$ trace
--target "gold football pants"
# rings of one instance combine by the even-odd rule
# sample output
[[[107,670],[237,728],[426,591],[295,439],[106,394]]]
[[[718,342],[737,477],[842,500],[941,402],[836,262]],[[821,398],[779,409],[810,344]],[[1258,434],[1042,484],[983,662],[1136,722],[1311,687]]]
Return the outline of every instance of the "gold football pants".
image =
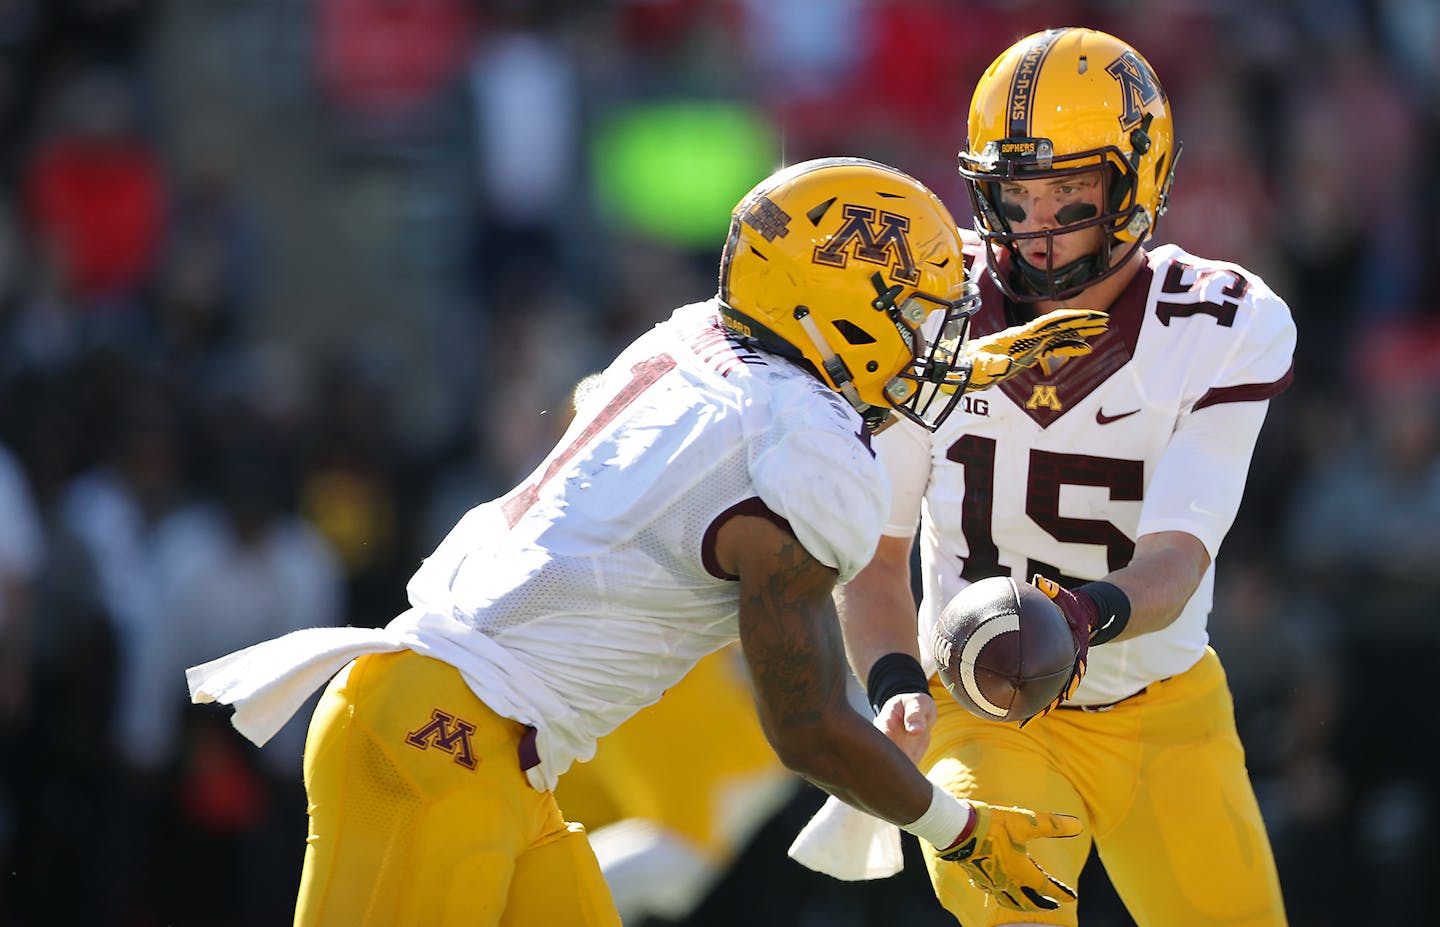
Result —
[[[940,714],[922,767],[956,796],[1079,816],[1087,827],[1081,837],[1035,841],[1030,852],[1050,874],[1074,887],[1093,842],[1112,882],[1139,927],[1282,927],[1286,922],[1272,851],[1248,775],[1233,718],[1233,705],[1219,658],[1209,649],[1195,667],[1104,710],[1059,709],[1024,726],[982,720],[968,713],[934,679],[931,686]],[[937,898],[968,927],[1014,923],[1075,925],[1086,899],[1053,912],[1021,916],[998,907],[969,883],[959,866],[938,860],[921,841]]]
[[[478,699],[453,667],[409,651],[359,657],[329,683],[312,719],[303,761],[309,805],[309,833],[294,923],[299,927],[360,927],[364,925],[448,927],[621,924],[582,827],[566,824],[552,794],[535,792],[523,774],[518,754],[525,727],[494,713]]]

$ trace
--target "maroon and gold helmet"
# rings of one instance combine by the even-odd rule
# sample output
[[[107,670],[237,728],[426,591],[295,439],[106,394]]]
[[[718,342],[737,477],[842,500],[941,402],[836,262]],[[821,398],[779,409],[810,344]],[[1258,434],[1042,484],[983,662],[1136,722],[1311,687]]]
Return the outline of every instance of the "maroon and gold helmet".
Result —
[[[1057,28],[1031,35],[1014,44],[990,65],[978,83],[970,106],[968,147],[959,153],[959,169],[970,191],[978,231],[991,251],[989,265],[998,285],[1010,298],[1028,302],[1069,298],[1112,273],[1151,236],[1164,210],[1179,151],[1167,98],[1151,66],[1135,49],[1109,34],[1086,28]],[[1053,230],[1019,233],[1012,231],[1000,200],[1000,187],[1005,181],[1050,179],[1100,170],[1104,209]],[[1016,243],[1097,225],[1107,232],[1101,252],[1060,267],[1033,267],[1016,252]],[[1011,267],[1009,276],[998,268]]]
[[[770,176],[742,199],[733,212],[730,234],[721,259],[719,297],[725,326],[774,353],[803,362],[862,414],[872,430],[882,425],[892,410],[933,430],[949,413],[968,382],[970,366],[961,356],[970,317],[978,306],[978,289],[967,280],[960,237],[952,216],[932,191],[896,168],[859,158],[826,158],[799,163]]]

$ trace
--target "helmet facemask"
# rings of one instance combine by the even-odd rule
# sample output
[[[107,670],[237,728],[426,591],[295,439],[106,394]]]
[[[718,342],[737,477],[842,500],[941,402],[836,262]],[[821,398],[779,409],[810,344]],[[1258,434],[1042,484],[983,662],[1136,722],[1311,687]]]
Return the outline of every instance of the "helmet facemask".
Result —
[[[978,162],[962,153],[960,172],[966,181],[976,219],[975,228],[987,246],[991,266],[999,271],[1001,253],[1008,255],[1009,279],[1002,287],[1008,297],[1019,302],[1059,301],[1073,296],[1114,273],[1142,246],[1153,220],[1143,206],[1135,201],[1136,179],[1134,169],[1114,147],[1055,157],[1007,159],[996,155],[981,171],[973,166]],[[1057,227],[1025,232],[1014,231],[1011,222],[1025,219],[1007,209],[1001,189],[1004,182],[1043,181],[1098,174],[1101,208],[1078,202],[1057,210]],[[1060,266],[1054,265],[1055,238],[1097,226],[1103,230],[1098,249]],[[1041,240],[1046,246],[1046,263],[1038,266],[1020,255],[1023,244]],[[1048,141],[1038,139],[1040,151],[1049,151]],[[986,154],[996,147],[992,142]]]
[[[900,370],[885,387],[886,398],[901,415],[931,431],[936,430],[952,412],[968,384],[971,369],[962,354],[972,318],[980,307],[979,288],[967,280],[944,300],[918,291],[911,293],[899,307],[897,325],[908,330],[914,361],[910,367]]]
[[[880,272],[871,276],[876,295],[869,308],[883,313],[911,351],[912,363],[898,371],[884,386],[885,406],[865,402],[854,387],[854,376],[805,305],[795,307],[794,317],[820,359],[824,377],[858,410],[872,434],[890,425],[892,411],[933,432],[947,419],[967,386],[971,370],[962,355],[971,317],[978,311],[980,296],[977,286],[967,281],[956,286],[950,299],[896,285],[887,286]],[[870,339],[870,335],[854,325],[834,325],[834,329],[848,339]]]

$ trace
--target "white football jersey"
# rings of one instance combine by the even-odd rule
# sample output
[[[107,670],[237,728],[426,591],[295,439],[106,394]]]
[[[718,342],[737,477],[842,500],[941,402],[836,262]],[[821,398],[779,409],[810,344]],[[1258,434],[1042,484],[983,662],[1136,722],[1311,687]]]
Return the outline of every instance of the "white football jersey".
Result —
[[[637,340],[612,363],[551,455],[514,492],[469,511],[412,577],[407,589],[413,608],[390,624],[414,648],[458,667],[478,696],[499,713],[535,727],[547,785],[572,763],[593,756],[595,741],[660,696],[707,654],[738,638],[738,583],[719,568],[713,550],[718,527],[732,514],[764,514],[784,520],[809,553],[848,581],[871,559],[889,507],[888,486],[857,412],[819,380],[787,361],[743,346],[724,333],[714,302],[687,306]]]
[[[234,704],[233,725],[261,745],[334,673],[358,655],[412,649],[455,666],[476,694],[499,714],[535,727],[539,763],[526,771],[532,786],[548,791],[572,763],[593,757],[596,741],[676,684],[701,658],[738,638],[739,585],[718,564],[714,546],[719,527],[734,515],[756,515],[781,521],[814,558],[837,571],[839,583],[849,581],[873,556],[889,506],[889,487],[858,413],[821,381],[786,360],[744,346],[723,331],[714,301],[683,307],[632,344],[607,369],[555,449],[518,488],[464,515],[407,584],[412,607],[382,628],[313,628],[266,641],[186,670],[193,701]]]
[[[1091,650],[1087,675],[1071,704],[1106,705],[1192,666],[1204,653],[1213,589],[1214,559],[1239,507],[1251,454],[1270,399],[1290,383],[1296,330],[1287,306],[1256,276],[1233,264],[1197,258],[1170,244],[1149,252],[1148,262],[1110,309],[1109,329],[1092,341],[1093,352],[1044,370],[1040,365],[997,387],[969,395],[934,436],[903,421],[876,437],[876,448],[890,475],[894,496],[886,535],[912,536],[918,522],[923,575],[920,638],[928,641],[937,615],[961,588],[979,578],[1003,574],[1027,581],[1036,571],[1064,582],[1095,580],[1129,562],[1138,536],[1164,531],[1186,531],[1203,541],[1213,563],[1180,616],[1165,629]],[[1005,301],[984,268],[985,250],[966,234],[983,300],[972,335],[983,335],[1007,327]]]

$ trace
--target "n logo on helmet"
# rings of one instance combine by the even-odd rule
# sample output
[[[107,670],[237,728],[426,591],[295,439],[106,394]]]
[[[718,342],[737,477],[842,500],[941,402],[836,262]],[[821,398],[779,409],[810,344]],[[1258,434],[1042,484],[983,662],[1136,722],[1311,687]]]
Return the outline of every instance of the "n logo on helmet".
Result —
[[[1127,50],[1106,67],[1106,71],[1120,83],[1124,111],[1119,117],[1122,129],[1127,131],[1140,125],[1146,107],[1163,96],[1157,77],[1134,51]]]
[[[848,204],[843,207],[844,224],[825,246],[815,248],[813,261],[818,264],[840,268],[846,267],[852,251],[857,259],[882,266],[889,265],[891,277],[896,281],[914,286],[919,282],[919,270],[913,258],[906,234],[910,225],[909,218],[880,210],[876,221],[877,211],[873,208]]]

